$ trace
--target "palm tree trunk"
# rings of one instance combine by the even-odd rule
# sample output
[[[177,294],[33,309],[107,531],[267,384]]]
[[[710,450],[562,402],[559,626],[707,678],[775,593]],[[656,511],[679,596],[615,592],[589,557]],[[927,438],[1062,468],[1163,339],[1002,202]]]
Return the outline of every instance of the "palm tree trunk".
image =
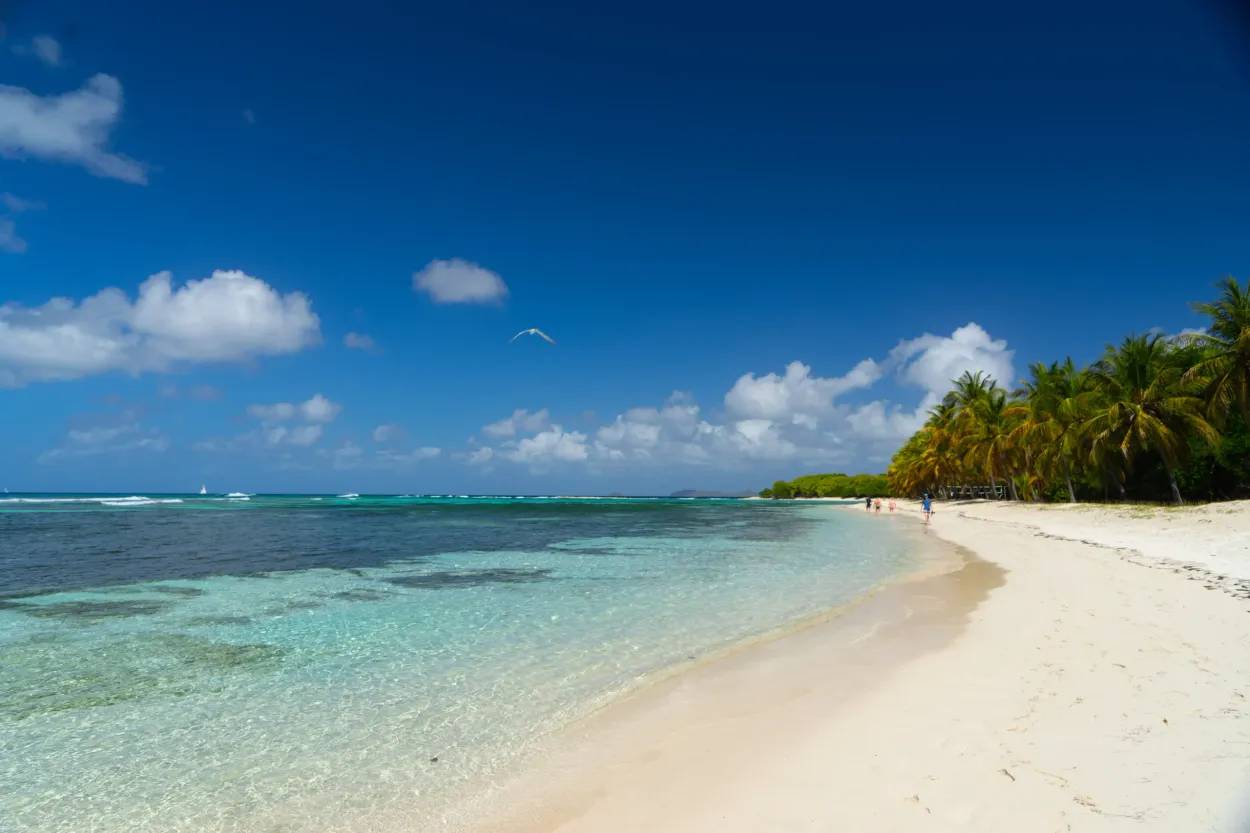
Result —
[[[1065,481],[1067,488],[1070,503],[1075,503],[1077,502],[1070,474],[1065,472]]]
[[[1008,476],[1007,481],[1010,496],[1013,501],[1020,501],[1013,477]]]
[[[1171,467],[1167,467],[1167,471],[1174,502],[1178,505],[1183,505],[1184,501],[1183,500],[1173,471]]]

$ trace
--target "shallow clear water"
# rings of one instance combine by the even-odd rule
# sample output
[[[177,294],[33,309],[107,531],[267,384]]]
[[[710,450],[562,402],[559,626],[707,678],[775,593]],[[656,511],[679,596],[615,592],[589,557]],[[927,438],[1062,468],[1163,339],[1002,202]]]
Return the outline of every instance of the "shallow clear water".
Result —
[[[55,831],[424,831],[440,827],[443,813],[547,734],[655,672],[838,604],[917,564],[922,549],[913,526],[817,504],[724,500],[254,496],[246,500],[192,496],[0,496],[0,831]]]

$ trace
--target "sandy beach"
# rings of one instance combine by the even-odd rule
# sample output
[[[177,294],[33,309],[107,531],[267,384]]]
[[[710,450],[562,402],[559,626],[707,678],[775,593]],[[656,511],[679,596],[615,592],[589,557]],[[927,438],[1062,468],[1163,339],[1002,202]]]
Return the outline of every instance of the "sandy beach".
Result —
[[[929,533],[950,544],[953,557],[930,574],[887,587],[837,616],[685,671],[615,703],[553,741],[524,775],[496,789],[485,819],[465,825],[475,830],[589,833],[772,831],[1246,831],[1250,820],[1250,501],[1184,508],[940,504]],[[908,504],[881,523],[919,523],[918,507]]]

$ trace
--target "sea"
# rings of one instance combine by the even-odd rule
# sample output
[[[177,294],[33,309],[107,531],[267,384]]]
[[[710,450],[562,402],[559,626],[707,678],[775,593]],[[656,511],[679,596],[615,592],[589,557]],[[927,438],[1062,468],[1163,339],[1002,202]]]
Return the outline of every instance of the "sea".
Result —
[[[921,527],[907,520],[813,502],[722,499],[415,496],[400,495],[7,495],[0,496],[0,831],[7,833],[308,833],[456,830],[466,808],[565,728],[623,694],[681,667],[841,605],[921,566],[927,556]]]

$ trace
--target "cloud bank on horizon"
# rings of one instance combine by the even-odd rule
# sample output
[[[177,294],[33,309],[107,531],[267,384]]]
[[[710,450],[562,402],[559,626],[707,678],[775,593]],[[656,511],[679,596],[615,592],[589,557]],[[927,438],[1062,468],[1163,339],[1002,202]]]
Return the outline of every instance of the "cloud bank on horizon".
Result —
[[[921,426],[930,410],[950,388],[951,381],[966,371],[981,371],[1008,385],[1014,380],[1013,355],[1005,340],[992,338],[979,324],[971,322],[947,336],[928,334],[902,341],[881,360],[862,359],[841,376],[819,377],[803,361],[793,361],[780,373],[744,373],[724,395],[720,410],[708,414],[688,393],[674,392],[661,405],[632,407],[588,434],[552,422],[547,408],[531,413],[523,409],[480,430],[487,440],[465,456],[470,465],[489,466],[501,461],[525,465],[538,474],[563,464],[583,464],[605,471],[624,466],[689,466],[735,468],[757,461],[793,461],[807,465],[839,465],[865,458],[883,465],[900,442]],[[868,390],[887,376],[922,392],[918,403],[910,406],[880,398],[861,404],[845,404],[838,399],[851,391]]]
[[[866,459],[882,466],[897,444],[922,424],[928,411],[963,371],[981,371],[1009,385],[1014,378],[1013,350],[973,321],[946,335],[925,334],[901,341],[884,356],[861,358],[840,375],[822,376],[798,359],[779,371],[741,373],[714,407],[705,408],[686,392],[674,392],[658,404],[632,406],[599,425],[568,428],[549,408],[514,408],[508,416],[484,425],[451,458],[478,469],[511,464],[538,476],[575,465],[599,473],[646,467],[742,468],[760,462],[792,461],[805,466],[837,466]],[[108,288],[80,301],[57,297],[33,309],[10,303],[0,308],[0,384],[11,388],[39,382],[66,381],[103,373],[163,373],[208,363],[228,363],[297,352],[321,342],[320,322],[306,294],[281,291],[242,271],[220,271],[177,287],[168,273],[157,273],[142,283],[133,301],[120,289]],[[337,470],[400,471],[443,455],[443,446],[396,446],[409,432],[399,423],[382,423],[370,432],[373,446],[367,449],[349,437],[333,448],[321,447],[326,428],[345,409],[343,404],[316,392],[305,400],[252,403],[245,410],[255,427],[233,437],[200,439],[193,446],[196,451],[219,453],[281,452],[280,463],[292,467],[327,463]],[[132,418],[123,424],[69,432],[61,445],[43,454],[42,463],[116,451],[166,451],[171,442],[163,433]],[[881,397],[862,400],[886,379],[919,395],[907,403]],[[481,266],[460,274],[471,286],[479,286]],[[442,286],[452,298],[473,293]],[[359,348],[359,339],[344,338],[346,349]],[[314,457],[301,461],[291,456],[303,450]]]

